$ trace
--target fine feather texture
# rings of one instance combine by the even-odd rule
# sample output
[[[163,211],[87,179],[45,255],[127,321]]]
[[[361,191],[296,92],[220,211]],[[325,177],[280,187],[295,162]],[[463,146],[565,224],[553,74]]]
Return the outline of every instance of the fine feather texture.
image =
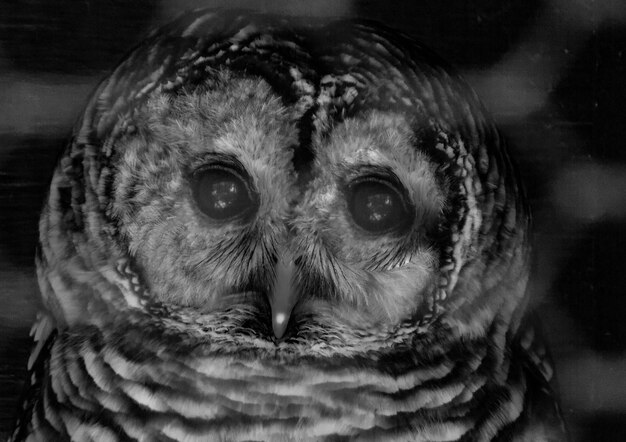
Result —
[[[552,370],[532,320],[525,316],[529,218],[524,196],[500,135],[471,90],[438,58],[405,37],[377,24],[355,21],[291,24],[284,19],[239,12],[196,11],[180,17],[147,39],[96,89],[54,174],[40,222],[39,282],[46,310],[36,326],[29,387],[12,440],[178,440],[422,440],[426,441],[563,440],[565,436],[552,386]],[[356,224],[349,202],[351,185],[374,175],[400,190],[408,219],[396,230],[373,233]],[[216,166],[234,172],[256,198],[253,212],[244,219],[216,220],[203,211],[193,191],[199,173]]]
[[[271,268],[277,238],[285,235],[280,220],[287,216],[290,201],[295,197],[295,178],[291,168],[293,146],[297,143],[297,131],[293,119],[266,83],[259,80],[229,79],[227,74],[221,73],[219,81],[207,92],[184,93],[166,99],[161,96],[150,98],[135,120],[135,132],[121,140],[116,148],[123,153],[116,161],[115,197],[112,206],[113,216],[119,220],[120,234],[127,241],[129,250],[154,296],[161,301],[193,305],[208,311],[214,309],[232,289],[244,287],[250,279],[261,279],[265,269]],[[252,185],[261,196],[258,213],[253,223],[243,226],[236,223],[217,224],[201,214],[193,200],[189,184],[195,169],[216,158],[234,158],[252,178]]]

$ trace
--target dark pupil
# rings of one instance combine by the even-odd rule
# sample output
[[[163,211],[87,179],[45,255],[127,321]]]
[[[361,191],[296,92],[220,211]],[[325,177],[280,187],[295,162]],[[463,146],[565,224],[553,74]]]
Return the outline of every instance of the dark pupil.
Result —
[[[349,208],[353,218],[360,227],[372,232],[383,232],[394,228],[405,222],[407,218],[407,213],[398,193],[389,185],[379,182],[373,181],[371,182],[362,182],[355,185],[352,190],[352,195]]]
[[[369,222],[375,224],[381,224],[387,222],[394,207],[394,203],[391,195],[387,193],[388,194],[373,194],[365,196],[365,205],[366,209],[365,212],[369,219]]]
[[[232,218],[245,213],[251,208],[252,204],[251,198],[246,184],[241,177],[230,171],[219,169],[210,169],[203,172],[198,181],[196,191],[196,199],[201,210],[206,214],[212,218],[220,220]]]

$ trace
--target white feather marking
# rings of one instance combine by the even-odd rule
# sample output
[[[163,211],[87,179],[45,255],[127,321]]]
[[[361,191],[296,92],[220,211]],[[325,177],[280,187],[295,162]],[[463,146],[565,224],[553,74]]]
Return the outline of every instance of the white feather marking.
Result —
[[[87,348],[82,353],[82,355],[86,370],[88,374],[96,385],[102,391],[110,393],[115,389],[111,378],[100,360],[100,358],[91,348]]]
[[[102,353],[103,359],[111,368],[116,374],[125,379],[132,379],[139,371],[141,367],[131,363],[116,353],[108,346]]]
[[[421,440],[427,441],[448,442],[457,441],[471,429],[472,425],[467,421],[458,421],[454,422],[445,422],[428,424],[420,428],[419,436]]]
[[[30,354],[27,367],[29,371],[32,370],[34,363],[38,358],[44,345],[55,328],[53,319],[45,313],[39,313],[37,320],[31,329],[30,336],[34,336],[34,340],[37,344]]]
[[[246,39],[253,33],[258,31],[257,27],[252,24],[249,24],[238,31],[230,40],[232,44],[231,46],[231,50],[236,50],[239,48],[239,44]]]
[[[182,36],[184,38],[194,36],[195,31],[203,25],[206,22],[213,18],[216,14],[207,14],[200,17],[195,20],[183,31]]]
[[[508,424],[515,421],[520,415],[524,407],[524,393],[519,386],[511,386],[509,389],[510,396],[508,401],[502,404],[492,413],[481,427],[481,431],[479,435],[477,435],[477,440],[491,440],[498,432],[501,429]]]
[[[84,315],[80,304],[74,298],[74,291],[65,284],[60,276],[52,269],[48,274],[48,280],[55,296],[55,300],[61,308],[62,320],[71,325],[79,320]]]
[[[72,441],[88,442],[92,441],[105,442],[115,442],[119,440],[112,431],[94,423],[90,423],[80,420],[69,412],[62,410],[60,414],[66,427],[68,435],[69,435]]]
[[[139,404],[154,411],[161,412],[166,412],[169,408],[160,396],[139,384],[128,382],[121,382],[119,386],[121,390],[129,396],[133,400]]]
[[[118,273],[111,267],[106,267],[99,270],[104,278],[105,278],[110,282],[116,285],[120,290],[125,300],[129,307],[134,308],[141,308],[141,301],[139,297],[132,288],[131,281],[119,277]]]
[[[153,89],[156,83],[161,77],[161,76],[164,71],[164,67],[162,65],[160,68],[150,74],[150,81],[136,94],[137,98],[142,96],[148,92]]]
[[[59,432],[63,432],[63,424],[58,415],[58,411],[51,407],[50,400],[50,395],[52,392],[47,388],[43,390],[43,402],[44,414],[46,419],[50,424],[53,427]]]
[[[128,413],[128,406],[126,402],[119,396],[115,394],[110,394],[106,392],[100,391],[95,391],[93,395],[98,404],[104,408],[111,411],[115,413]]]

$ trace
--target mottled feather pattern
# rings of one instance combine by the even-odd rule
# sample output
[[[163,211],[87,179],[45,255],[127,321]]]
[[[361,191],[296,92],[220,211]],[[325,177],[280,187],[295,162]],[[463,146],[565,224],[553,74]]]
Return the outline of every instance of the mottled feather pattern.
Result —
[[[249,13],[198,10],[184,15],[152,34],[96,89],[57,168],[40,222],[39,282],[46,310],[34,329],[36,344],[31,361],[31,382],[12,440],[140,441],[273,440],[414,440],[419,441],[564,440],[547,354],[532,352],[525,310],[529,260],[529,211],[503,139],[473,92],[442,60],[406,37],[375,23],[360,21],[300,21]],[[345,201],[346,188],[363,173],[390,176],[406,193],[411,217],[404,234],[372,235],[356,227]],[[194,200],[193,181],[213,163],[225,164],[245,175],[259,196],[252,220],[220,224],[204,215]],[[288,293],[288,321],[277,336],[272,294],[282,271],[292,274],[298,297]]]

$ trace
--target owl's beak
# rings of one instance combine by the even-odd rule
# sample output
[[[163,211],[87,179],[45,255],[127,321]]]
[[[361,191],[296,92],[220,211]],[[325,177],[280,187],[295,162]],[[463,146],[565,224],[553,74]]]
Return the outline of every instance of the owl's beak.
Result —
[[[289,252],[284,252],[278,261],[276,268],[274,284],[271,292],[269,298],[271,309],[273,333],[277,339],[281,339],[285,333],[290,317],[293,308],[297,300],[296,291],[294,280],[296,268],[293,257]]]

